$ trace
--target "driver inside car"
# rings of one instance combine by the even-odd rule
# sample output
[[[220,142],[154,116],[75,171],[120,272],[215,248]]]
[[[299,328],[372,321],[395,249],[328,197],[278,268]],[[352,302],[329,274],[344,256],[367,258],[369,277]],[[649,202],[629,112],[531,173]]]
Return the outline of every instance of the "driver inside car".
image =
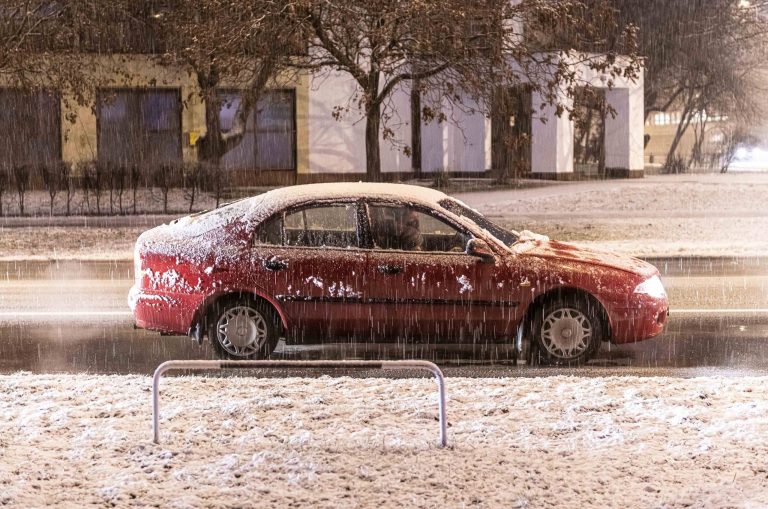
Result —
[[[379,248],[412,251],[419,251],[423,249],[423,238],[420,231],[418,213],[414,210],[407,207],[398,208],[392,207],[372,207],[370,218],[374,244]]]
[[[419,251],[423,249],[423,238],[419,228],[419,217],[415,210],[407,208],[398,209],[396,224],[397,240],[399,244],[399,249],[410,251]]]

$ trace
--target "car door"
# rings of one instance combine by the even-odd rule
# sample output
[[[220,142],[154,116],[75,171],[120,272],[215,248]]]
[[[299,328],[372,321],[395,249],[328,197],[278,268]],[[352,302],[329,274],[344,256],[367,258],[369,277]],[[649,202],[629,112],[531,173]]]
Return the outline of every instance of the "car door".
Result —
[[[509,334],[509,325],[516,312],[516,303],[508,300],[502,283],[504,272],[501,259],[486,260],[466,253],[466,245],[472,237],[470,232],[432,210],[400,204],[370,202],[366,206],[365,225],[369,247],[366,274],[371,321],[380,340],[440,343],[472,342],[482,339],[503,337]]]
[[[332,339],[353,333],[361,327],[360,322],[366,323],[366,317],[359,317],[359,301],[364,295],[362,284],[366,257],[360,248],[358,225],[358,204],[353,202],[318,203],[283,211],[264,224],[255,239],[253,269],[275,299],[279,302],[293,327],[291,333],[293,339],[321,340]]]

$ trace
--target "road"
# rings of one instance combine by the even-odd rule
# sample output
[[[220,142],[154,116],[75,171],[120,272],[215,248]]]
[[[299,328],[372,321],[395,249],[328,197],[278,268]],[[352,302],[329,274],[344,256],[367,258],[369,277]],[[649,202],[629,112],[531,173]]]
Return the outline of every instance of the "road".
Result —
[[[508,359],[507,352],[494,352],[488,361],[476,362],[459,352],[383,350],[363,351],[362,345],[342,344],[320,347],[278,347],[277,355],[283,358],[334,358],[354,356],[439,356],[448,376],[534,376],[554,374],[605,375],[658,375],[693,376],[715,372],[719,374],[768,372],[768,259],[682,259],[650,260],[660,268],[672,305],[672,314],[664,334],[653,340],[621,347],[606,345],[590,366],[576,369],[553,369],[514,365],[497,359]],[[184,337],[169,337],[134,329],[126,303],[127,292],[132,282],[132,267],[128,262],[1,262],[0,267],[0,371],[131,373],[150,373],[160,362],[170,359],[215,358],[208,344],[199,345]]]

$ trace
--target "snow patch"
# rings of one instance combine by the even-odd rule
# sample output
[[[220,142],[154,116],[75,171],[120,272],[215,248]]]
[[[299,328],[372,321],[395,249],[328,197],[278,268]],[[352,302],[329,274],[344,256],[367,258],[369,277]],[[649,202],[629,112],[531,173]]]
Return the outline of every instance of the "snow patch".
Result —
[[[466,275],[461,275],[461,276],[456,278],[456,279],[460,286],[459,291],[460,294],[464,294],[464,293],[473,291],[473,287],[469,279]]]
[[[305,283],[310,284],[310,283],[321,289],[324,289],[324,284],[323,279],[315,276],[310,276],[305,279]]]

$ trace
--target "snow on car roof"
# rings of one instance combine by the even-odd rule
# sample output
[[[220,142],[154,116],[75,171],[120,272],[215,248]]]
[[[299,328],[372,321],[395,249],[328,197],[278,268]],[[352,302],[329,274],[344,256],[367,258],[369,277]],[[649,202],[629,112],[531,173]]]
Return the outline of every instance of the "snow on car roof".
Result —
[[[327,200],[363,198],[376,199],[387,201],[402,201],[417,204],[436,206],[439,201],[448,197],[444,193],[430,188],[404,184],[356,182],[352,183],[329,183],[298,185],[276,189],[249,199],[251,207],[249,211],[251,220],[260,220],[273,213],[284,208],[314,201]]]
[[[223,230],[225,226],[238,222],[241,227],[260,223],[276,212],[289,207],[317,201],[362,198],[378,199],[384,201],[397,201],[433,207],[439,206],[438,202],[447,197],[444,193],[424,187],[401,184],[369,183],[329,183],[300,185],[281,188],[228,204],[213,210],[184,217],[148,231],[141,235],[137,243],[137,250],[149,250],[167,255],[199,260],[212,250],[220,254],[227,241],[228,234]],[[192,238],[196,238],[196,245],[188,243]]]

